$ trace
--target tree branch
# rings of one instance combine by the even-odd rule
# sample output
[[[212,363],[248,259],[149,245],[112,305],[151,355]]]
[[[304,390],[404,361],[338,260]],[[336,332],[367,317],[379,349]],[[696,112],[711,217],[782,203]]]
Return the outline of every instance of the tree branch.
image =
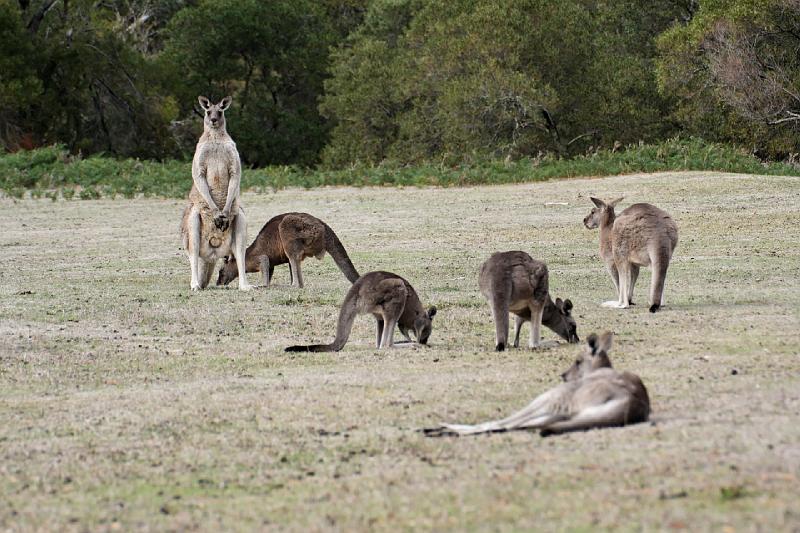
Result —
[[[48,11],[51,9],[58,0],[50,0],[45,2],[40,8],[33,16],[29,22],[27,28],[31,34],[37,33],[40,25]]]

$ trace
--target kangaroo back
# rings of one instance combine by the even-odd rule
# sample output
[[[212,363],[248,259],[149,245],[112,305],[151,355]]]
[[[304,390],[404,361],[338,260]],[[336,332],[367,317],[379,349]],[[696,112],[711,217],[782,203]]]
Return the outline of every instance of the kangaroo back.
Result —
[[[353,284],[360,276],[356,269],[352,263],[343,245],[335,233],[327,224],[323,223],[325,228],[325,241],[326,249],[337,265],[348,280]]]
[[[358,288],[355,286],[350,289],[345,299],[340,310],[337,326],[336,336],[333,342],[329,344],[307,345],[300,345],[290,346],[285,349],[286,352],[338,352],[343,348],[347,341],[352,328],[353,323],[358,313],[358,307],[356,303]]]

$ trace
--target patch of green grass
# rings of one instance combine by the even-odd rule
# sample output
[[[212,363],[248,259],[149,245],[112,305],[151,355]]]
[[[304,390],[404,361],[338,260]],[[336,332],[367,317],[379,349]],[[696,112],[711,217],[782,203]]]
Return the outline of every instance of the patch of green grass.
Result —
[[[489,161],[468,165],[451,166],[440,164],[405,166],[390,163],[368,167],[357,166],[341,170],[307,169],[290,166],[281,166],[243,170],[242,190],[265,191],[293,187],[312,188],[326,186],[458,186],[531,182],[583,176],[601,176],[660,171],[719,171],[768,175],[797,175],[798,169],[794,166],[782,163],[765,163],[737,148],[693,138],[676,138],[652,145],[633,145],[619,151],[601,150],[592,154],[565,159],[549,155],[534,159],[528,158],[515,161]],[[63,146],[53,146],[0,156],[0,190],[10,197],[22,198],[28,192],[34,199],[43,196],[56,200],[60,194],[65,198],[95,199],[102,197],[134,197],[139,195],[172,198],[185,197],[191,184],[190,162],[172,161],[160,162],[129,159],[121,160],[100,156],[86,158],[70,155]]]

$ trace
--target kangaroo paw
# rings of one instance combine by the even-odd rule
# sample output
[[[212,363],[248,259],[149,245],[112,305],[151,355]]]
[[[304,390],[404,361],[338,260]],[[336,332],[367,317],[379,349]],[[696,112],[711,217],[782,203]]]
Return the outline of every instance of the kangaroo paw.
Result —
[[[661,305],[659,304],[654,304],[650,306],[649,311],[652,313],[654,313],[660,309]]]
[[[500,352],[505,350],[505,344],[503,343],[498,343],[495,348],[495,352],[496,351]]]

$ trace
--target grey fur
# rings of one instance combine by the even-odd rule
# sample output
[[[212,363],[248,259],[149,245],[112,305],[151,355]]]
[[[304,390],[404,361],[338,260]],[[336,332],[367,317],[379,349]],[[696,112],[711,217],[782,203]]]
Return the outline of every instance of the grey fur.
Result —
[[[204,121],[204,131],[198,142],[192,164],[193,185],[189,194],[189,203],[184,210],[181,223],[181,231],[183,244],[189,258],[192,276],[191,290],[200,290],[208,285],[217,260],[229,255],[244,258],[246,242],[246,220],[239,200],[240,194],[241,165],[236,145],[226,131],[224,112],[231,103],[230,96],[215,105],[202,95],[198,99],[205,112]],[[253,288],[247,283],[243,260],[240,269],[239,289],[246,290]]]
[[[653,272],[650,293],[650,311],[655,313],[663,304],[663,294],[666,275],[670,260],[678,241],[678,229],[676,223],[668,213],[650,204],[640,203],[630,206],[617,216],[614,210],[616,205],[622,198],[609,202],[591,197],[592,201],[596,206],[584,220],[584,224],[588,229],[600,228],[600,254],[618,293],[617,302],[611,301],[602,304],[608,307],[626,308],[633,303],[633,291],[641,266],[652,266]]]
[[[528,346],[532,348],[538,347],[540,339],[540,328],[543,323],[569,342],[579,342],[575,322],[570,313],[573,304],[568,300],[553,302],[549,294],[549,276],[546,264],[521,251],[496,252],[482,264],[479,276],[479,284],[481,292],[489,303],[495,324],[496,350],[501,351],[506,349],[508,345],[509,312],[516,314],[515,338],[514,347],[519,346],[519,333],[524,322],[531,321],[531,334]]]
[[[396,274],[380,271],[366,273],[356,281],[347,293],[340,309],[335,339],[329,344],[291,346],[286,348],[286,352],[324,352],[341,350],[347,342],[355,317],[360,314],[370,313],[375,317],[377,329],[376,348],[388,348],[394,345],[393,336],[396,325],[405,336],[412,330],[420,344],[427,344],[432,328],[432,319],[436,312],[436,308],[432,307],[426,311],[422,305],[416,292],[406,280]]]
[[[526,429],[538,429],[545,435],[607,427],[621,426],[646,421],[650,413],[650,403],[647,391],[639,377],[629,372],[619,372],[613,369],[608,356],[613,334],[607,331],[599,338],[593,333],[587,340],[587,347],[570,369],[563,374],[563,383],[541,394],[523,409],[505,418],[475,425],[445,424],[439,427],[423,430],[427,436],[465,435]]]

